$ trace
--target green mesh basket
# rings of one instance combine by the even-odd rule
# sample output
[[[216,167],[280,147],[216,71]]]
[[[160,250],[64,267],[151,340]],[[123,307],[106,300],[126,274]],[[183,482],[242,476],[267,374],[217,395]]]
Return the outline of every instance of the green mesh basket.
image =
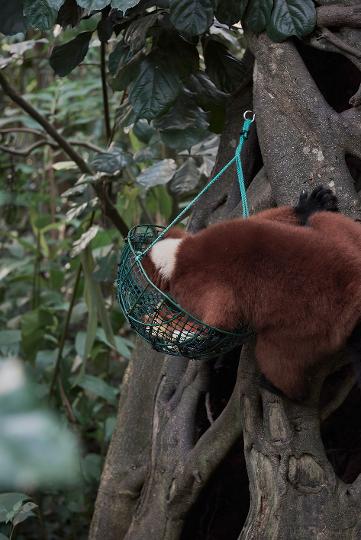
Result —
[[[131,229],[121,255],[117,278],[117,296],[123,311],[132,328],[158,351],[169,355],[180,356],[196,359],[207,359],[227,352],[245,341],[253,333],[247,325],[234,332],[229,332],[209,326],[199,320],[180,307],[173,299],[157,288],[148,277],[141,263],[142,254],[165,228],[151,225],[140,225]]]

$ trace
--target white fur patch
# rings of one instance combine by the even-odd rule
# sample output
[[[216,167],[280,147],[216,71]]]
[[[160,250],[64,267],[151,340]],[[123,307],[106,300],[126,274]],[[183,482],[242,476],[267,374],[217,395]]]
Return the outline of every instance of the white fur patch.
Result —
[[[182,241],[182,239],[176,239],[168,238],[170,239],[160,240],[150,251],[150,257],[157,270],[159,271],[162,277],[166,279],[170,279],[172,275],[175,268],[176,260],[176,253],[179,245]]]

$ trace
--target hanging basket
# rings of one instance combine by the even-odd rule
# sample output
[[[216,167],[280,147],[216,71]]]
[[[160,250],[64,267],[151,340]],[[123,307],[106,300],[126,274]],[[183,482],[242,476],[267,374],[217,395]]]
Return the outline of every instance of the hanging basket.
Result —
[[[142,265],[142,258],[149,247],[164,230],[163,227],[151,225],[140,225],[131,229],[122,252],[117,274],[117,296],[125,316],[134,330],[158,351],[169,355],[180,356],[196,359],[207,359],[227,352],[244,342],[253,334],[248,325],[233,332],[229,332],[209,326],[196,318],[183,309],[170,297],[155,286],[147,275]]]

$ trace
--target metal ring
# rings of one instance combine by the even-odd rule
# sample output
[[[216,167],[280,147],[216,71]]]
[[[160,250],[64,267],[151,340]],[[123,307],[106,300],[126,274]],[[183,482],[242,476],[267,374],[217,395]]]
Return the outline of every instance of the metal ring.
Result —
[[[248,120],[247,119],[252,121],[253,122],[255,118],[256,115],[255,114],[252,110],[246,110],[243,115],[244,120]],[[251,115],[253,115],[249,118],[247,118],[247,116],[248,112]]]

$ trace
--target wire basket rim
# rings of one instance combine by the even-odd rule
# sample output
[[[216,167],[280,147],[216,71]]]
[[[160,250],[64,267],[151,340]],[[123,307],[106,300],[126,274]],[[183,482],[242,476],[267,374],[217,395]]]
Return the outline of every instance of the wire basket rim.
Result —
[[[170,296],[156,286],[147,274],[142,264],[143,252],[140,254],[136,252],[132,243],[132,239],[133,239],[137,230],[147,227],[151,229],[157,229],[161,231],[165,229],[166,227],[159,225],[150,224],[144,223],[146,224],[135,225],[129,230],[126,242],[127,241],[135,259],[134,264],[138,265],[142,273],[150,285],[152,287],[163,297],[177,309],[192,319],[198,324],[216,332],[218,332],[225,335],[242,338],[244,339],[245,331],[235,332],[225,330],[209,325],[196,317],[181,306]],[[252,330],[249,328],[249,335],[252,335]]]

